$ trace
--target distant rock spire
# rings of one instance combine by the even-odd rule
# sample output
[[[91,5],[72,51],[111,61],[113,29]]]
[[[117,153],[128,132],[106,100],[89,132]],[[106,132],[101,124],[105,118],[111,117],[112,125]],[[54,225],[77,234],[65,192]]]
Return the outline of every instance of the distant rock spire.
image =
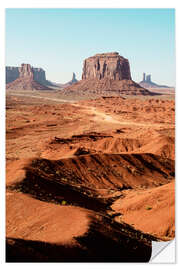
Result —
[[[76,80],[76,76],[74,72],[73,71],[72,81],[75,81]]]
[[[146,77],[146,81],[149,82],[151,82],[151,75],[147,75]]]
[[[71,79],[71,84],[77,82],[76,76],[74,72],[73,71],[72,81]]]
[[[143,73],[143,78],[142,82],[151,82],[151,75],[149,74],[150,75],[146,75],[146,73]]]

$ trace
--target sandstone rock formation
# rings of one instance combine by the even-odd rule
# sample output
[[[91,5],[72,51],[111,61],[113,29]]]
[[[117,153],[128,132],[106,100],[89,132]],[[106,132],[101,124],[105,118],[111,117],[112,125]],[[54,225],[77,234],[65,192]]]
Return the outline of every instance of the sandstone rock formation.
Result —
[[[20,68],[19,69],[19,77],[22,78],[33,78],[33,70],[30,65],[31,64],[22,64]]]
[[[9,89],[15,89],[34,90],[50,90],[50,88],[38,82],[40,81],[44,82],[45,74],[45,72],[41,69],[36,69],[30,66],[32,65],[28,64],[22,64],[20,68],[9,68],[6,70],[10,70],[12,71],[11,74],[12,74],[11,79],[16,77],[17,76],[18,76],[16,79],[8,83],[7,84],[6,88]],[[16,72],[16,76],[13,74]]]
[[[151,75],[146,75],[144,72],[143,75],[143,80],[139,83],[142,87],[149,88],[170,88],[169,86],[163,85],[159,85],[151,81]]]
[[[63,85],[63,87],[70,86],[68,85],[73,85],[75,83],[79,81],[76,79],[76,76],[74,72],[73,73],[72,80]]]
[[[40,83],[46,85],[47,85],[47,82],[45,72],[42,68],[33,68],[34,80],[35,80]]]
[[[13,67],[7,66],[6,69],[6,84],[11,82],[15,80],[19,77],[19,67]]]
[[[64,89],[63,93],[67,95],[72,94],[84,95],[88,93],[90,94],[107,95],[111,95],[113,94],[118,95],[122,94],[127,95],[152,95],[154,94],[142,87],[131,79],[131,75],[129,61],[120,55],[116,52],[109,53],[97,54],[94,56],[85,59],[83,66],[82,80]]]
[[[121,80],[126,79],[131,80],[130,68],[128,60],[119,55],[117,52],[113,52],[115,53],[98,54],[85,60],[84,63],[83,70],[82,79],[95,79],[93,78],[99,79],[108,78],[114,80]]]
[[[77,82],[76,76],[74,72],[73,73],[73,74],[71,82],[73,83]]]
[[[76,76],[74,72],[73,71],[73,75],[71,80],[66,83],[53,83],[52,82],[53,86],[60,88],[58,89],[63,89],[76,83],[77,82],[79,81],[76,79]]]
[[[37,68],[31,67],[31,72],[32,70],[34,80],[38,82],[43,85],[48,86],[53,86],[55,85],[46,79],[46,75],[45,71],[41,68]],[[11,82],[15,80],[20,77],[20,72],[22,77],[22,66],[20,67],[15,67],[7,66],[6,69],[6,84]],[[24,68],[25,69],[27,68],[28,70],[28,67],[26,67],[26,64],[22,64],[25,65]],[[24,69],[24,72],[28,72],[27,70],[25,71]]]

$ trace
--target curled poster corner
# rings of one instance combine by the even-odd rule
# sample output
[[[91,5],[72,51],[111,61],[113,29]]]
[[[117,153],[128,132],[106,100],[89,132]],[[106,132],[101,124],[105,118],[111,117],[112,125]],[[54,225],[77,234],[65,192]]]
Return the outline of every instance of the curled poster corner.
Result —
[[[150,261],[150,263],[175,263],[175,239],[172,239],[174,240],[164,242],[160,242],[152,241],[152,253]]]

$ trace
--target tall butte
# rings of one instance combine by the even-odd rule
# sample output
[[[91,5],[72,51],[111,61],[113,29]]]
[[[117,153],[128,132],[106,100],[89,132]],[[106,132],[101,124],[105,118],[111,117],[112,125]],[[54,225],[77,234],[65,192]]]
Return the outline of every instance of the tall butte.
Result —
[[[35,80],[35,76],[34,71],[30,64],[22,64],[20,68],[18,69],[19,71],[19,77],[15,80],[7,84],[6,87],[7,89],[32,90],[52,90],[46,86],[41,84]]]
[[[142,87],[138,84],[133,81],[131,77],[130,67],[128,59],[124,58],[125,57],[120,56],[118,52],[107,53],[97,54],[84,60],[83,66],[82,79],[76,83],[64,89],[64,93],[68,94],[76,91],[80,93],[84,93],[86,92],[100,94],[110,94],[138,95],[152,95],[154,94]]]

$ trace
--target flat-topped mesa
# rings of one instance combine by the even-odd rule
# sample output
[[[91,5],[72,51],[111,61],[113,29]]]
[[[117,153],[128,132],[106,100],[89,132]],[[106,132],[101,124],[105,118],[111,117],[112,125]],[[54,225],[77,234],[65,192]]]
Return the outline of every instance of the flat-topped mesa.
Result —
[[[131,75],[129,61],[125,57],[120,56],[118,52],[107,53],[97,54],[84,60],[83,67],[82,80],[64,88],[61,93],[65,95],[72,95],[94,97],[104,96],[108,96],[135,95],[155,95],[132,80]]]
[[[42,84],[47,85],[48,85],[48,83],[46,79],[46,75],[44,70],[41,68],[36,68],[32,67],[33,72],[33,76],[34,80]]]
[[[9,83],[15,80],[19,77],[19,67],[16,67],[6,66],[6,83]]]
[[[33,90],[51,90],[50,88],[46,86],[48,84],[47,83],[44,70],[40,68],[34,68],[29,64],[22,64],[21,67],[17,67],[9,68],[11,67],[6,67],[6,81],[8,82],[6,86],[7,89],[14,89]],[[7,75],[11,74],[10,75],[10,76]]]
[[[110,53],[107,53],[97,54],[94,56],[87,58],[84,62],[83,69],[82,80],[91,79],[98,79],[100,80],[104,78],[108,78],[114,80],[125,80],[123,79],[131,80],[130,66],[129,63],[128,59],[124,58],[125,57],[120,56],[118,52],[114,52]]]

